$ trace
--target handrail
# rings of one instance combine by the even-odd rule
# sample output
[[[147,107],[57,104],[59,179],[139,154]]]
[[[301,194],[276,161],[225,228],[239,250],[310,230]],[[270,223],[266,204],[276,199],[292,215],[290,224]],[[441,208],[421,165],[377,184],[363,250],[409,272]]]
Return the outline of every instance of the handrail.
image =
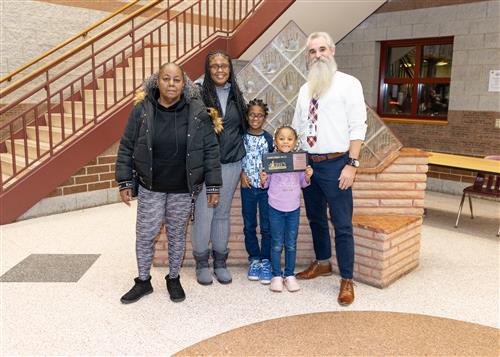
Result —
[[[28,107],[16,112],[15,116],[0,125],[0,135],[5,136],[5,140],[0,142],[0,152],[7,151],[0,162],[0,194],[5,191],[5,185],[14,182],[23,173],[46,158],[55,156],[69,140],[78,140],[78,134],[92,128],[98,128],[105,113],[112,113],[139,88],[143,80],[165,61],[183,62],[190,55],[206,48],[219,38],[229,36],[252,15],[263,0],[230,0],[233,7],[233,22],[226,18],[226,28],[222,22],[212,28],[210,18],[211,12],[221,8],[226,0],[197,0],[179,12],[172,10],[183,1],[177,0],[139,23],[134,22],[143,12],[147,11],[163,0],[152,0],[151,2],[105,30],[36,71],[43,72],[42,82],[33,83],[34,87],[0,109],[0,114],[6,113],[23,101],[29,102]],[[88,45],[90,53],[58,71],[56,65]],[[105,44],[94,43],[112,32],[118,34]],[[242,14],[236,21],[236,9],[238,3]],[[29,76],[12,84],[11,89],[20,82],[30,80]],[[80,67],[76,78],[68,74]],[[165,15],[168,20],[155,23],[155,19],[164,19]],[[119,43],[121,48],[112,48]],[[102,58],[96,59],[99,54],[103,54]],[[55,72],[49,77],[49,70]],[[59,82],[66,74],[65,81]],[[8,185],[9,189],[17,185]],[[174,45],[171,52],[171,41]],[[41,79],[35,74],[35,79]],[[119,42],[126,39],[125,43]]]
[[[9,106],[23,104],[11,111],[0,107],[0,115],[7,113],[10,117],[0,128],[0,135],[6,139],[0,141],[0,199],[7,210],[0,210],[0,224],[10,223],[39,200],[47,195],[83,165],[101,153],[122,135],[128,114],[133,106],[132,98],[145,79],[157,70],[164,61],[181,63],[194,78],[202,73],[202,63],[208,51],[214,48],[229,48],[232,57],[236,58],[270,25],[292,4],[295,0],[198,0],[190,1],[186,10],[183,0],[170,0],[167,7],[151,9],[147,14],[132,19],[110,35],[81,51],[75,60],[52,68],[41,76],[9,95]],[[233,8],[233,20],[224,18],[227,27],[213,20],[221,7],[227,4]],[[174,11],[174,3],[181,5]]]
[[[126,4],[111,14],[72,37],[48,51],[40,55],[30,62],[18,68],[0,79],[0,84],[6,81],[10,81],[14,76],[32,66],[62,48],[81,37],[85,37],[89,32],[116,16],[135,4],[141,0],[132,0],[132,2]]]
[[[140,15],[151,8],[162,2],[164,0],[150,0],[152,1],[141,8],[128,15],[128,16],[109,27],[98,34],[87,40],[71,50],[62,55],[58,58],[50,62],[26,76],[20,79],[4,89],[0,90],[0,98],[4,97],[34,78],[46,72],[51,68],[75,54],[81,50],[99,40],[121,26],[125,24],[132,19]]]

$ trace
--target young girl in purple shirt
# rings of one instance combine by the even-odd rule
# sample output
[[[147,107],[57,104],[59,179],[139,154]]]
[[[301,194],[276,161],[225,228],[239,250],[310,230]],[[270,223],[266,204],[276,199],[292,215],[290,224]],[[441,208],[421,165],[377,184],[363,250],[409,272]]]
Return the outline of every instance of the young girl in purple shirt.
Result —
[[[301,188],[308,186],[313,172],[312,167],[308,166],[303,172],[288,172],[268,174],[264,172],[260,173],[262,187],[268,188],[269,204],[269,218],[271,234],[271,256],[272,276],[270,290],[276,292],[281,292],[284,284],[288,291],[293,292],[300,290],[299,286],[294,274],[296,255],[296,245],[300,215],[300,206]],[[285,153],[293,151],[297,144],[298,137],[296,132],[291,126],[283,126],[276,131],[274,136],[276,150]],[[281,269],[281,253],[283,245],[285,246],[285,269],[283,275]]]

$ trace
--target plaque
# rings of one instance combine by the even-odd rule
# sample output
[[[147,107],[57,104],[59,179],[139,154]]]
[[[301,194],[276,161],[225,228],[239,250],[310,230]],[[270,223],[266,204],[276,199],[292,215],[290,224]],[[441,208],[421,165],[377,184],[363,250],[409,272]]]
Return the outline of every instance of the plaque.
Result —
[[[263,154],[263,170],[267,173],[287,172],[300,171],[304,171],[307,166],[307,152],[289,152],[287,153],[275,152]]]

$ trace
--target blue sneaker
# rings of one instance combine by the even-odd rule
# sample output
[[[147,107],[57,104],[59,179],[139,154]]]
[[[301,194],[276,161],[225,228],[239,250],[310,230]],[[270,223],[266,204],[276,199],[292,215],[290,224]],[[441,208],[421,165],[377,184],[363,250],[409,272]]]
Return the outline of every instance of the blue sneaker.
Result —
[[[272,272],[270,260],[266,259],[263,259],[261,263],[261,268],[259,278],[261,284],[270,284],[271,282],[272,276]]]
[[[258,260],[252,260],[250,263],[248,270],[248,274],[247,275],[248,279],[254,281],[259,280],[259,278],[261,270],[261,262]]]

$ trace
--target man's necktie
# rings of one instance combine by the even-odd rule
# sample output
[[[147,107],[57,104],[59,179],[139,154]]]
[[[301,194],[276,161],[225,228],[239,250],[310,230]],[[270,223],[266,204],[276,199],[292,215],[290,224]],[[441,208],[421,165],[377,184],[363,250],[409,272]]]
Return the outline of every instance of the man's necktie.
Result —
[[[307,141],[310,147],[313,147],[317,140],[317,127],[318,103],[318,99],[316,95],[314,95],[311,99],[309,107],[308,120],[308,130]]]

